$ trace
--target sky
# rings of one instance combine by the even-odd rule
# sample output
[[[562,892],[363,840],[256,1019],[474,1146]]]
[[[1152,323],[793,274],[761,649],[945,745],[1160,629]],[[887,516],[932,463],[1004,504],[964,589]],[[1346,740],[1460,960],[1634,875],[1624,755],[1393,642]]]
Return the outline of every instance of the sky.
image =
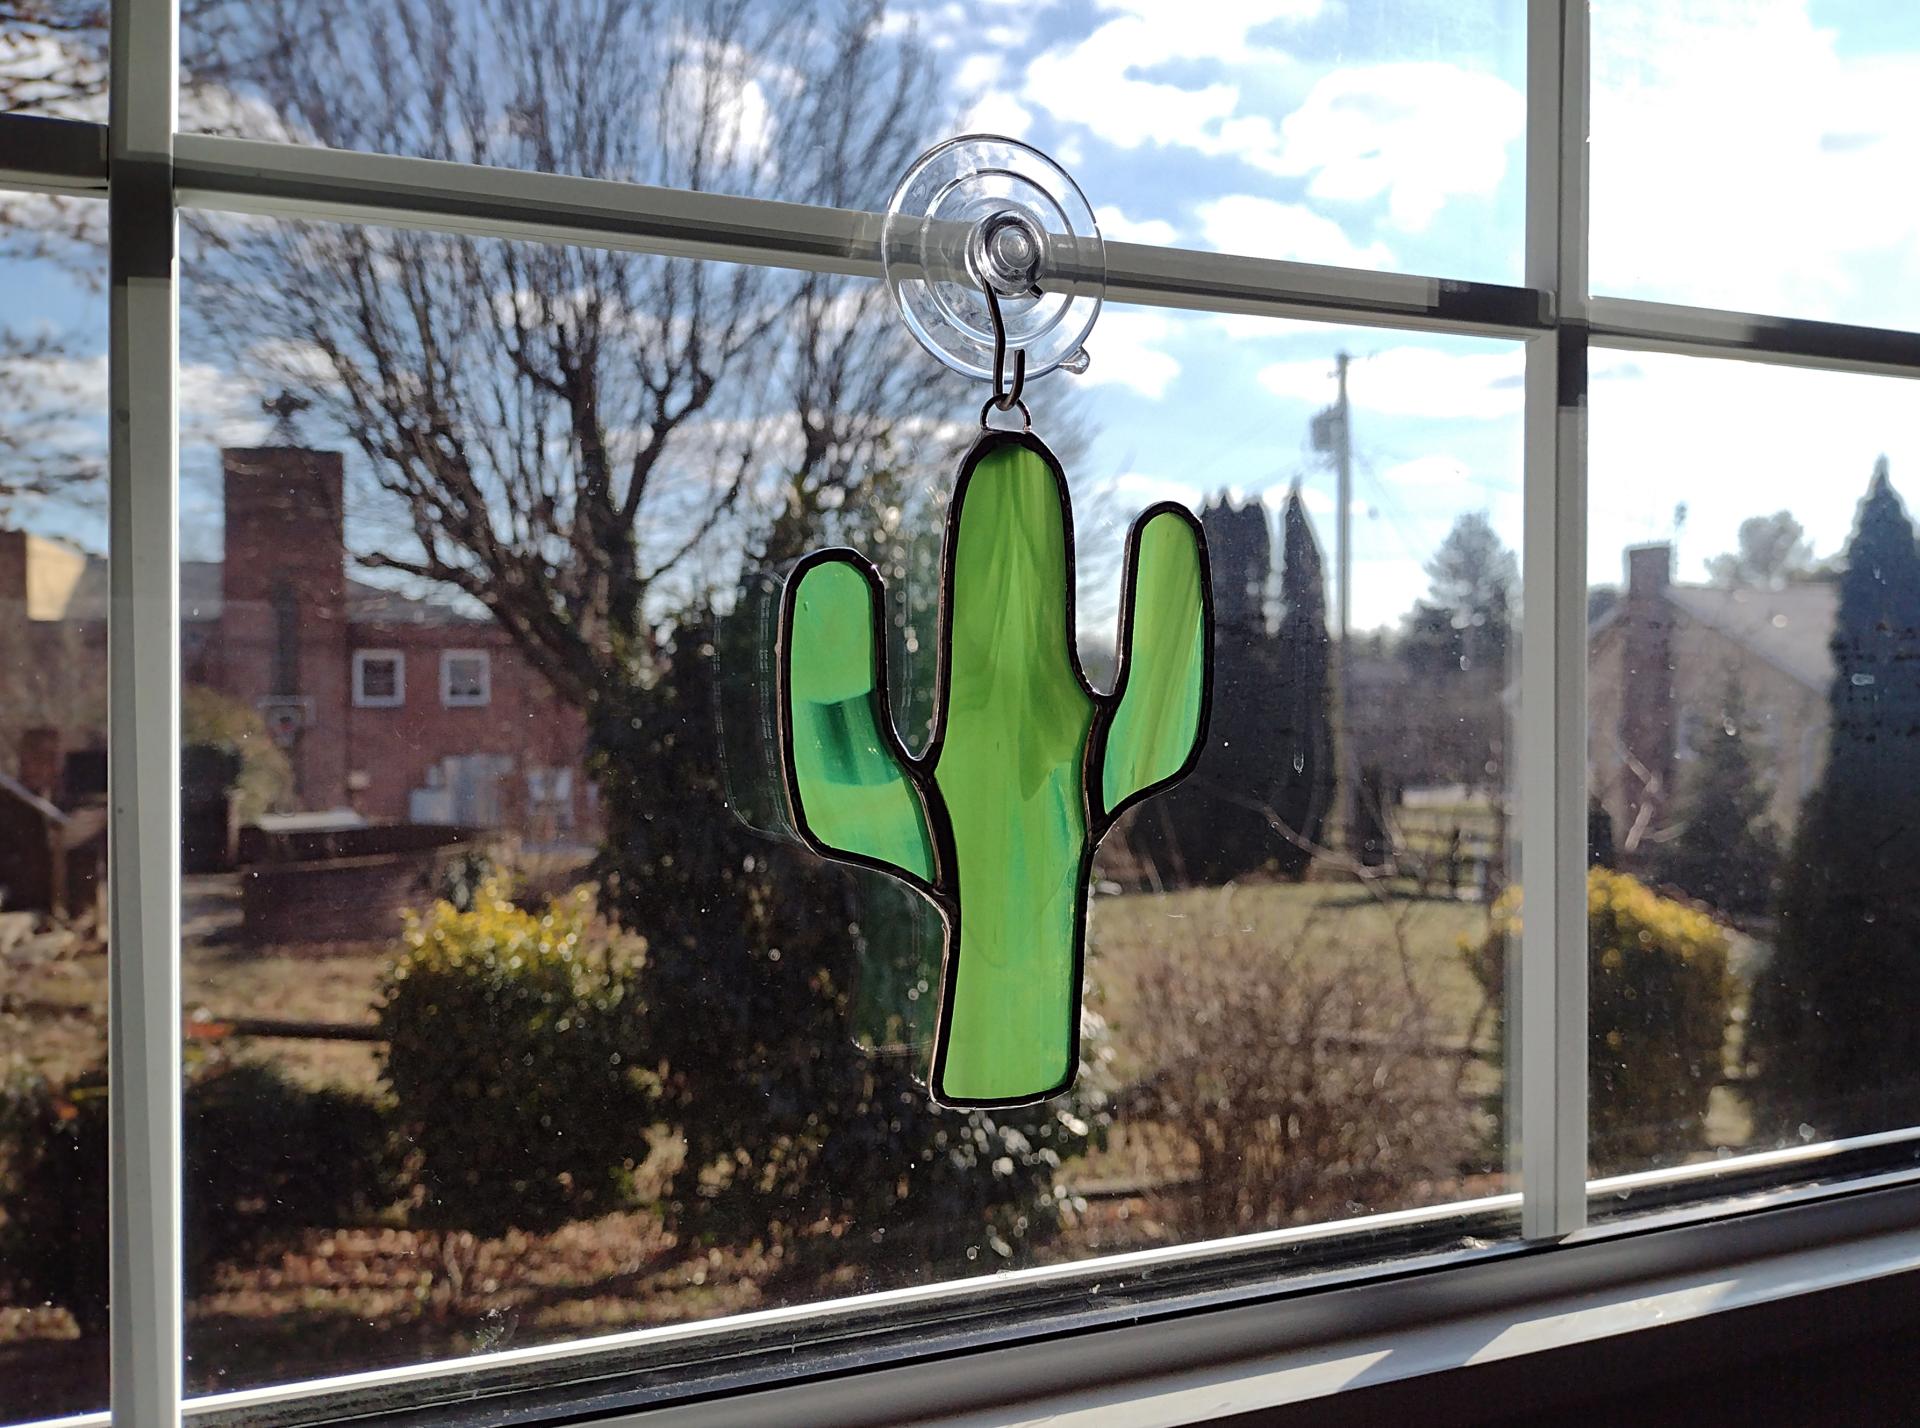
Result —
[[[1086,191],[1109,238],[1506,283],[1522,280],[1524,0],[971,0],[904,0],[887,23],[931,47],[964,127],[1018,136],[1057,157]],[[1920,8],[1853,0],[1595,0],[1592,269],[1595,292],[1887,326],[1920,325],[1920,86]],[[1092,435],[1080,481],[1111,491],[1116,514],[1082,540],[1117,548],[1127,510],[1167,496],[1196,504],[1221,489],[1277,506],[1295,480],[1329,548],[1334,516],[1333,475],[1307,440],[1308,421],[1332,399],[1334,354],[1350,353],[1355,469],[1353,605],[1360,628],[1393,624],[1426,587],[1423,564],[1460,514],[1481,509],[1517,548],[1521,521],[1520,347],[1513,343],[1108,305],[1088,342],[1091,370],[1035,384],[1039,422],[1069,386]],[[1679,579],[1702,579],[1704,560],[1733,546],[1742,518],[1790,509],[1824,557],[1840,550],[1877,454],[1889,455],[1896,486],[1920,495],[1919,389],[1903,381],[1666,356],[1601,351],[1592,372],[1589,573],[1594,584],[1618,581],[1624,545],[1674,538]],[[183,462],[188,553],[216,551],[215,445],[264,436],[247,378],[183,351]],[[82,356],[100,350],[105,303],[97,288],[45,263],[11,262],[0,275],[0,322],[81,333]],[[67,504],[18,511],[14,519],[100,547],[98,511]]]

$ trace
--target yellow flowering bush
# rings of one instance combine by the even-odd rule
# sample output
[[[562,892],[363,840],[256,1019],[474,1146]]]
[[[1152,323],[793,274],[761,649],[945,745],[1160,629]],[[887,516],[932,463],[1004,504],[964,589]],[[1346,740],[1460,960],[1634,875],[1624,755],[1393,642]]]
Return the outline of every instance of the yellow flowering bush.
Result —
[[[1704,1148],[1703,1127],[1710,1091],[1723,1078],[1723,1051],[1734,993],[1725,930],[1702,912],[1656,894],[1630,875],[1595,867],[1588,875],[1590,1159],[1596,1174],[1639,1169],[1679,1160]],[[1486,938],[1462,946],[1469,967],[1497,1008],[1503,1007],[1507,943],[1520,931],[1520,892],[1514,887],[1497,901]]]
[[[419,1184],[420,1211],[432,1224],[488,1235],[513,1227],[536,1231],[608,1210],[619,1201],[625,1169],[644,1149],[646,1090],[630,1030],[636,1024],[628,989],[643,948],[637,940],[617,933],[595,918],[592,889],[576,888],[535,913],[514,905],[500,881],[487,879],[464,912],[445,901],[407,919],[400,953],[383,978],[377,1014],[387,1046],[383,1068]]]

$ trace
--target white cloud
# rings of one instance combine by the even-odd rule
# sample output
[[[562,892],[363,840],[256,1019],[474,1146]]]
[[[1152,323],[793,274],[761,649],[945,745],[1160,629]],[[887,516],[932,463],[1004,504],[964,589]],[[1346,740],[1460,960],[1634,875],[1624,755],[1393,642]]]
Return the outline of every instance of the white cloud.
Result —
[[[1522,407],[1523,355],[1518,349],[1456,354],[1427,347],[1395,347],[1355,360],[1349,370],[1349,395],[1356,408],[1386,415],[1421,418],[1489,420],[1517,415]],[[1272,394],[1312,403],[1330,403],[1336,395],[1332,367],[1324,358],[1280,361],[1260,369],[1259,381]]]
[[[1376,240],[1360,248],[1337,222],[1302,205],[1245,194],[1234,194],[1200,204],[1196,210],[1206,242],[1217,251],[1299,262],[1379,269],[1391,266],[1394,258],[1385,245]]]
[[[1308,178],[1308,196],[1327,202],[1352,203],[1386,198],[1388,217],[1408,232],[1426,228],[1449,197],[1492,193],[1506,172],[1509,150],[1524,133],[1525,101],[1519,92],[1499,77],[1439,61],[1339,68],[1318,81],[1298,109],[1281,121],[1278,153],[1249,153],[1249,161],[1280,176]]]
[[[183,448],[199,445],[225,447],[257,445],[267,437],[272,425],[259,404],[265,386],[222,365],[199,362],[183,362],[179,368],[180,437]]]
[[[1166,59],[1220,60],[1239,65],[1276,64],[1289,58],[1283,51],[1253,39],[1254,32],[1276,21],[1309,19],[1322,9],[1320,0],[1111,0],[1101,8],[1109,17],[1084,39],[1040,53],[1028,66],[1023,93],[1028,102],[1068,124],[1082,125],[1109,143],[1129,149],[1149,144],[1191,148],[1210,154],[1232,153],[1253,144],[1271,144],[1275,136],[1266,118],[1240,114],[1240,85],[1223,80],[1192,87],[1142,77],[1140,71]]]
[[[1176,332],[1173,319],[1158,311],[1104,311],[1087,343],[1091,362],[1088,371],[1077,379],[1083,386],[1122,385],[1147,398],[1158,400],[1181,371],[1181,363],[1161,346]]]
[[[1019,139],[1031,130],[1033,118],[1032,113],[1010,95],[997,91],[983,96],[971,106],[962,122],[962,129],[969,133],[992,134]]]
[[[1841,54],[1836,31],[1812,21],[1807,0],[1665,0],[1659,4],[1595,7],[1592,142],[1593,280],[1596,291],[1890,325],[1920,323],[1920,187],[1906,179],[1920,169],[1920,116],[1910,97],[1920,90],[1920,53]]]
[[[1472,478],[1467,465],[1456,457],[1433,454],[1414,458],[1391,466],[1381,473],[1381,482],[1390,491],[1418,488],[1465,489]]]
[[[1113,479],[1110,489],[1121,505],[1131,511],[1140,510],[1161,501],[1173,501],[1190,507],[1197,506],[1201,499],[1199,487],[1192,481],[1156,474],[1141,472],[1127,472]]]
[[[1525,99],[1512,85],[1492,74],[1441,60],[1345,66],[1322,75],[1294,112],[1282,118],[1271,95],[1300,68],[1297,57],[1274,44],[1272,22],[1309,20],[1324,8],[1321,0],[1110,0],[1092,34],[1042,52],[1028,64],[1021,97],[1074,133],[1086,133],[1127,151],[1148,146],[1239,160],[1276,177],[1306,180],[1308,196],[1322,203],[1385,203],[1388,218],[1406,231],[1423,231],[1450,197],[1492,193],[1507,173],[1510,152],[1524,129]],[[1207,78],[1176,82],[1154,68],[1170,60],[1208,63]]]
[[[1104,237],[1117,241],[1161,245],[1169,245],[1177,240],[1179,233],[1170,222],[1160,218],[1137,219],[1129,218],[1119,207],[1108,205],[1096,209],[1096,218]]]
[[[797,92],[801,82],[797,72],[732,43],[694,36],[688,38],[681,65],[673,74],[668,92],[672,122],[660,141],[692,145],[696,133],[704,135],[705,146],[723,163],[753,162],[767,154],[776,125],[769,87],[783,99]]]
[[[70,35],[39,33],[23,28],[0,34],[0,78],[6,79],[20,105],[49,116],[100,122],[107,120],[105,44],[104,34],[80,32]]]
[[[982,52],[968,57],[956,71],[953,82],[956,89],[967,94],[982,92],[1000,80],[1004,69],[1004,58],[996,52]]]

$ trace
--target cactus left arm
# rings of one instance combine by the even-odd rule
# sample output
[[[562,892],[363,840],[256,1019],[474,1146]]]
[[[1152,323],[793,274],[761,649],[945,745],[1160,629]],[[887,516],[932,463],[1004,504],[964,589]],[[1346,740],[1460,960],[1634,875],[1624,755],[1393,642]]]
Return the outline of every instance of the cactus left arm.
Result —
[[[852,551],[828,550],[807,558],[791,577],[783,620],[783,756],[800,831],[817,852],[876,867],[930,892],[937,875],[925,809],[887,709],[881,628],[882,591],[876,571]]]
[[[1211,609],[1203,540],[1195,517],[1179,506],[1164,503],[1141,514],[1129,536],[1116,698],[1099,732],[1099,762],[1091,772],[1098,778],[1098,818],[1107,825],[1128,806],[1182,775],[1197,755],[1204,738],[1208,710]]]

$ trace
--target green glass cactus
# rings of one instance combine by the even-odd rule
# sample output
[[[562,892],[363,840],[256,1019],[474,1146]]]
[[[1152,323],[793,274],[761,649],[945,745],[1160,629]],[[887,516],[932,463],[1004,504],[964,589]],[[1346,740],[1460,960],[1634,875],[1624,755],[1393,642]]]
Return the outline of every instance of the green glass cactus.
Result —
[[[1102,695],[1087,682],[1075,648],[1073,548],[1066,480],[1050,451],[1027,433],[987,432],[964,458],[945,534],[935,721],[928,748],[916,759],[902,746],[886,700],[881,580],[871,564],[851,550],[820,550],[796,566],[785,587],[779,652],[782,767],[797,829],[818,854],[895,875],[929,899],[945,919],[946,945],[930,1087],[935,1100],[953,1106],[1015,1105],[1049,1098],[1069,1088],[1077,1068],[1085,915],[1093,850],[1124,809],[1184,776],[1198,756],[1207,720],[1212,630],[1204,541],[1195,517],[1171,503],[1143,512],[1128,537],[1115,691]]]

